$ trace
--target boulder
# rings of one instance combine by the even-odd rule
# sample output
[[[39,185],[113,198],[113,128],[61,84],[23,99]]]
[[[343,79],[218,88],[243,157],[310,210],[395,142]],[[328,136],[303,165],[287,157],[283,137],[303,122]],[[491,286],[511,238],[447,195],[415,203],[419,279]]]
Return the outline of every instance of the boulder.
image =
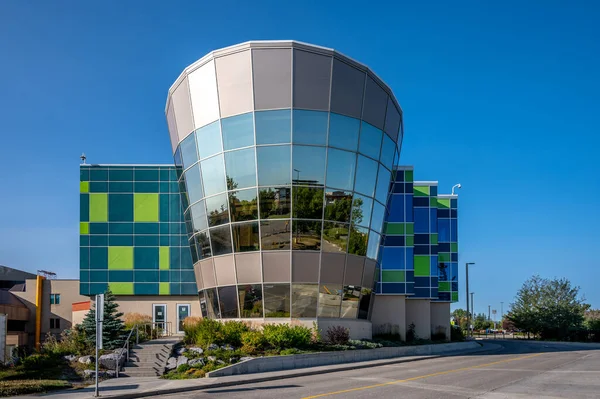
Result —
[[[182,366],[180,365],[188,364],[189,359],[185,356],[179,356],[177,359],[177,367]]]
[[[67,355],[63,356],[64,359],[69,362],[72,362],[78,359],[78,357],[73,355]]]
[[[179,348],[174,352],[178,355],[183,355],[186,351],[187,349],[185,347],[181,347]]]
[[[204,352],[204,350],[202,348],[198,347],[192,347],[187,350],[189,351],[198,354],[203,354]]]
[[[218,350],[219,348],[219,346],[215,344],[210,344],[207,348],[207,350],[211,351],[214,350]]]
[[[166,370],[172,370],[177,368],[177,358],[173,357],[170,357],[167,362],[166,366]]]
[[[98,358],[99,365],[104,368],[110,370],[116,370],[118,365],[119,368],[122,367],[125,361],[125,356],[119,356],[119,354],[113,353],[109,354],[103,355]]]
[[[229,363],[232,364],[239,362],[240,358],[239,356],[233,356],[229,358]]]
[[[105,378],[109,377],[110,378],[114,377],[117,373],[113,370],[109,371],[104,371],[100,370],[98,374],[99,378]],[[95,378],[96,372],[95,374],[95,370],[86,370],[88,369],[84,370],[84,374],[85,378],[89,378],[91,379]]]
[[[191,367],[201,367],[205,366],[205,362],[203,358],[197,358],[195,359],[189,360],[189,362],[187,364]]]
[[[253,359],[253,357],[251,357],[245,356],[247,357],[242,357],[238,360],[241,361],[245,361]]]
[[[208,361],[214,362],[218,359],[214,356],[209,356],[207,357]]]
[[[78,362],[84,364],[90,364],[94,362],[95,362],[95,358],[92,356],[87,355],[89,356],[83,356],[78,358]]]
[[[221,365],[227,364],[225,362],[221,360],[217,360],[217,363]]]
[[[221,349],[229,351],[233,351],[235,350],[233,346],[229,345],[223,345],[225,346],[221,346]]]

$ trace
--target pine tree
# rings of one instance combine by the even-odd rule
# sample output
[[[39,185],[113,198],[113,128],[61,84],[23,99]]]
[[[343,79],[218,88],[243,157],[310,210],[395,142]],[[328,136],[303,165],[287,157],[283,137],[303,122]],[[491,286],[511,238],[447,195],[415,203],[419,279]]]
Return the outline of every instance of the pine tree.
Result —
[[[103,347],[106,349],[117,349],[122,347],[124,343],[125,326],[121,318],[124,314],[118,311],[118,306],[112,293],[109,288],[105,293],[104,305],[103,338]],[[95,306],[92,306],[90,310],[85,317],[82,323],[81,328],[85,333],[87,344],[91,347],[95,346],[96,329],[95,312]]]

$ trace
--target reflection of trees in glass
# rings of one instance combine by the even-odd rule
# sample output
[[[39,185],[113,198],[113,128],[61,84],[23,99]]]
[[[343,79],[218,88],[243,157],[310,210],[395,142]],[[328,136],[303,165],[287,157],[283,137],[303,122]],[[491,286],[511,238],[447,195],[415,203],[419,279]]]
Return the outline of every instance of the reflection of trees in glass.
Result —
[[[363,219],[363,211],[362,207],[364,203],[364,202],[361,198],[357,198],[353,200],[352,219],[352,223],[355,224],[361,224]]]
[[[258,250],[259,241],[258,236],[258,221],[253,223],[249,223],[237,224],[233,225],[233,236],[234,252],[240,252],[253,251]]]
[[[320,221],[303,221],[293,220],[293,232],[294,236],[293,249],[318,250],[320,249],[321,239],[321,227],[322,225]]]
[[[348,247],[348,253],[363,256],[365,256],[367,251],[367,241],[368,235],[366,230],[360,229],[352,225],[350,231],[350,237]]]
[[[227,209],[227,205],[228,204],[224,203],[220,205],[218,209],[211,210],[209,213],[209,224],[210,226],[214,226],[229,222],[228,221]]]
[[[346,224],[329,222],[325,222],[323,230],[323,237],[326,242],[324,245],[328,245],[330,246],[323,249],[328,252],[335,252],[332,250],[336,249],[341,252],[345,252],[347,247],[348,237],[348,225]]]
[[[349,222],[352,203],[351,195],[347,194],[343,192],[333,192],[331,193],[327,193],[326,197],[325,220],[337,221],[342,222]]]
[[[263,317],[262,296],[262,290],[261,285],[247,285],[245,286],[238,286],[238,291],[241,308],[241,318],[248,318]]]
[[[448,270],[448,265],[445,263],[440,263],[438,264],[439,274],[439,280],[442,281],[448,281],[448,273],[447,268]]]
[[[195,238],[197,246],[199,258],[201,259],[212,256],[211,255],[211,249],[209,240],[208,235],[206,232],[201,232],[197,234],[196,234]]]
[[[293,218],[314,219],[322,219],[323,203],[323,189],[312,187],[298,187],[296,186],[292,188],[294,201],[293,210]]]
[[[260,215],[261,219],[285,218],[290,216],[290,187],[283,187],[281,188],[276,188],[260,189],[259,195],[260,209]]]
[[[235,189],[239,186],[231,177],[227,177],[227,184],[229,191],[229,208],[231,212],[232,222],[251,220],[254,220],[258,218],[258,199],[255,194],[251,200],[245,199],[239,200],[239,191]],[[245,189],[241,191],[244,193]],[[253,193],[256,193],[255,189]]]

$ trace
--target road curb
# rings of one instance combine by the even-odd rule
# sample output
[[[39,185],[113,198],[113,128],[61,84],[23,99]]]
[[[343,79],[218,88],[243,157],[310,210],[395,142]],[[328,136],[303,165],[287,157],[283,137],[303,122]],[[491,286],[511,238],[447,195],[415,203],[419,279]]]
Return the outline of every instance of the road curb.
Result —
[[[344,371],[403,363],[408,363],[422,360],[435,359],[465,354],[487,352],[493,352],[502,348],[502,345],[489,344],[498,348],[487,348],[483,345],[479,348],[463,351],[450,352],[438,355],[432,355],[413,357],[409,359],[398,358],[381,361],[374,365],[372,361],[340,365],[340,367],[330,368],[323,370],[300,369],[297,371],[279,375],[260,377],[244,380],[215,382],[210,384],[172,388],[158,389],[152,391],[114,395],[108,395],[102,394],[101,397],[108,399],[128,399],[148,397],[173,394],[196,391],[259,383],[278,380],[300,377]],[[224,377],[214,377],[217,378],[226,378]]]

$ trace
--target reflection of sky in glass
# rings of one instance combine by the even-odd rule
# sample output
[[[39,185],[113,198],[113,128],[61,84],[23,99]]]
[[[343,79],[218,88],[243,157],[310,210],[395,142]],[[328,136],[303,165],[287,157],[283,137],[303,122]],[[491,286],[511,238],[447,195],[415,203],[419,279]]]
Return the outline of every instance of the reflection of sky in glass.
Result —
[[[328,112],[298,110],[293,110],[293,142],[297,144],[304,144],[325,145],[326,141],[328,121]]]
[[[187,191],[190,203],[193,203],[199,200],[203,197],[203,193],[202,188],[200,176],[199,165],[197,164],[185,172],[185,178],[187,187]]]
[[[355,153],[333,149],[328,149],[327,174],[327,185],[334,188],[349,190],[352,190],[354,181],[356,157]]]
[[[383,136],[383,141],[381,155],[381,162],[390,170],[392,170],[393,166],[395,151],[396,145],[390,137],[385,134]]]
[[[387,203],[387,197],[389,190],[390,185],[391,173],[387,169],[380,165],[379,169],[379,173],[377,179],[377,184],[375,198],[382,203],[385,204]]]
[[[255,155],[253,147],[242,150],[234,151],[225,153],[226,173],[227,177],[232,179],[233,184],[237,184],[237,188],[251,187],[256,185],[256,178]],[[234,188],[234,186],[229,188]]]
[[[372,232],[371,232],[369,236],[367,248],[367,257],[376,260],[378,254],[380,242],[380,238],[379,234]]]
[[[190,134],[187,138],[183,140],[180,146],[181,148],[181,154],[183,159],[183,163],[184,169],[186,169],[198,160],[196,150],[196,146],[195,139],[193,134]]]
[[[288,110],[263,111],[255,113],[256,145],[264,144],[289,143],[291,135],[291,110],[287,109]]]
[[[261,186],[276,185],[285,185],[291,183],[290,174],[291,174],[290,149],[290,145],[286,146],[257,147],[258,173],[258,184]]]
[[[196,131],[197,138],[198,150],[201,159],[206,158],[210,156],[218,153],[222,151],[222,144],[220,132],[220,125],[218,121],[217,121],[201,128]]]
[[[355,193],[353,200],[352,223],[368,227],[369,225],[373,203],[372,199]]]
[[[325,161],[326,149],[323,147],[299,146],[295,145],[293,147],[293,180],[295,183],[300,182],[299,184],[324,184],[325,170]]]
[[[374,193],[376,180],[378,165],[378,163],[368,158],[359,155],[358,157],[355,186],[355,191],[359,192],[368,196],[373,197]]]
[[[223,155],[221,154],[201,162],[201,166],[205,195],[209,196],[226,190],[226,184],[223,160]]]
[[[377,232],[381,232],[383,223],[385,216],[385,207],[377,202],[374,202],[373,208],[373,212],[371,224],[371,229],[375,230]]]
[[[206,210],[204,201],[200,201],[192,206],[191,209],[192,215],[192,219],[194,230],[198,231],[200,230],[204,230],[208,228],[208,223],[206,217]]]
[[[224,150],[228,150],[243,147],[254,145],[254,136],[253,113],[249,113],[227,118],[221,120],[223,140]]]
[[[379,160],[380,151],[382,139],[382,131],[367,123],[363,121],[361,127],[359,147],[359,152],[360,152],[377,160]]]
[[[353,151],[357,150],[360,125],[360,120],[337,114],[331,112],[330,117],[329,137],[328,146],[338,147],[343,149],[347,149]]]

